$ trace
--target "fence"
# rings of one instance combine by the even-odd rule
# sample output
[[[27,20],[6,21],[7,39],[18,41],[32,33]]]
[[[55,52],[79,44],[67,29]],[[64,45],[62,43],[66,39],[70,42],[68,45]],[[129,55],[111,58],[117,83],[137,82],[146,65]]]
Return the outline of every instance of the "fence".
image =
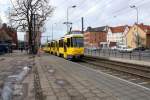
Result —
[[[104,57],[110,57],[121,58],[133,60],[137,60],[150,61],[150,51],[149,50],[145,51],[140,51],[126,52],[119,52],[118,50],[104,49],[93,49],[95,50],[91,49],[85,48],[85,55],[97,56]]]

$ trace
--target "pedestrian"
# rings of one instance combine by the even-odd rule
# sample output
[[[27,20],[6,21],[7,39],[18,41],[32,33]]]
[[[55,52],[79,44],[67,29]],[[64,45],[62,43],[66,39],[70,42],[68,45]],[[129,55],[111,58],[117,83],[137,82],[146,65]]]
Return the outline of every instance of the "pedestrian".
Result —
[[[19,48],[21,49],[21,52],[23,52],[23,47]]]

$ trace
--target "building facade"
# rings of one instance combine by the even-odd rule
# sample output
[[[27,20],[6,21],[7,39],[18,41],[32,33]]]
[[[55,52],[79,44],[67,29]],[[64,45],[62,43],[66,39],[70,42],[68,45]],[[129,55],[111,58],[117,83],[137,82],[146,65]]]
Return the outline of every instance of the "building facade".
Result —
[[[18,45],[18,39],[17,34],[17,30],[11,27],[7,26],[7,24],[2,24],[2,27],[0,29],[0,42],[6,43],[10,42],[8,43],[12,43],[16,48]]]
[[[84,33],[84,46],[87,48],[96,48],[100,47],[100,43],[102,42],[106,42],[107,38],[107,34],[106,36],[107,30],[107,26],[102,26],[104,27],[95,27],[97,28],[88,27],[86,31]]]
[[[148,25],[140,24],[136,25],[138,24],[134,24],[130,29],[128,33],[126,34],[126,38],[127,46],[131,48],[143,47],[150,48],[150,26]]]
[[[107,39],[108,44],[115,43],[117,45],[126,45],[126,41],[125,36],[129,30],[129,26],[125,25],[126,26],[122,26],[110,27],[108,28]]]

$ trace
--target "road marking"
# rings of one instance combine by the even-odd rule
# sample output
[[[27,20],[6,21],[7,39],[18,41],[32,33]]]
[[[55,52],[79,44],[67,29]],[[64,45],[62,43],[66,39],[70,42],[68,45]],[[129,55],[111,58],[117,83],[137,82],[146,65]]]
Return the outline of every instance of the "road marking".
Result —
[[[80,66],[90,70],[104,75],[117,79],[128,83],[134,85],[145,89],[149,91],[150,91],[150,88],[145,87],[135,83],[129,81],[124,79],[122,79],[118,77],[105,73],[99,70],[99,71],[85,66],[79,64],[74,62],[70,62]]]

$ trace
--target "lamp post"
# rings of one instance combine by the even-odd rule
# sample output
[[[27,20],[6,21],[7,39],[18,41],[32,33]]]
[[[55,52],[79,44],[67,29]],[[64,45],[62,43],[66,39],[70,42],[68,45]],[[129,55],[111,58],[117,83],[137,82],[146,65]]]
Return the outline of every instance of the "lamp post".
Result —
[[[52,25],[52,42],[53,40],[53,23]]]
[[[137,37],[136,39],[138,40],[136,41],[139,51],[139,60],[141,60],[141,55],[140,50],[139,46],[140,48],[140,34],[138,32],[138,28],[139,18],[138,14],[139,16],[138,7],[134,5],[130,6],[130,8],[132,8],[136,10],[137,14],[137,35],[136,33]]]
[[[76,5],[72,5],[74,6],[69,6],[67,9],[67,23],[66,21],[67,28],[67,32],[68,34],[69,26],[67,25],[71,24],[69,22],[69,9],[72,8],[76,8]]]
[[[56,23],[53,23],[52,26],[52,30],[51,28],[52,32],[52,37],[51,35],[53,41],[53,37],[54,29],[54,25],[56,25]]]
[[[139,21],[138,14],[138,7],[134,5],[130,6],[130,8],[132,8],[136,10],[137,14],[137,35],[136,33],[137,37],[137,42],[138,48],[140,44],[139,41],[140,43],[139,39],[138,26]]]

